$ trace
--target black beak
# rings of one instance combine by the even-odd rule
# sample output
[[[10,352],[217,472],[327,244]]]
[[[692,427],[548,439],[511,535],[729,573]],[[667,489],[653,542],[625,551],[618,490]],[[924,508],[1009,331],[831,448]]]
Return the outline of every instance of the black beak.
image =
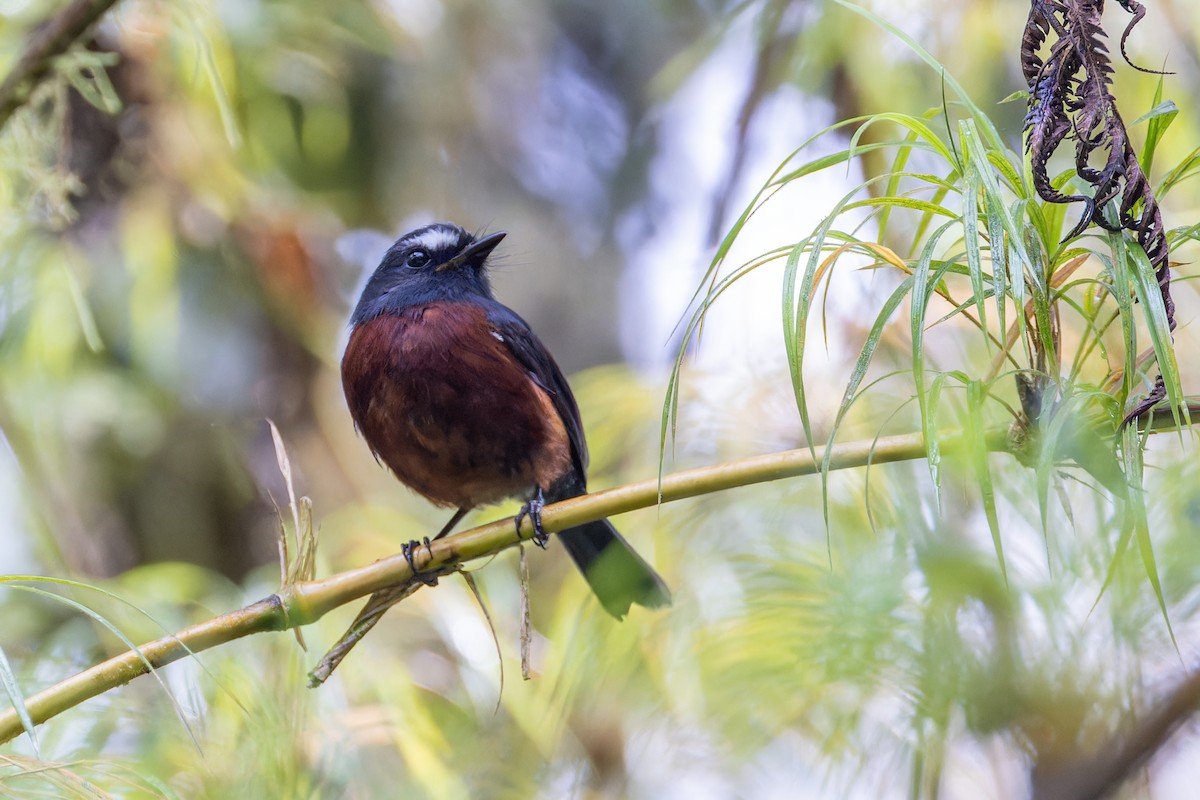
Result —
[[[473,242],[448,261],[436,267],[435,272],[443,272],[449,270],[456,270],[466,265],[480,266],[497,245],[505,238],[507,232],[496,232]]]

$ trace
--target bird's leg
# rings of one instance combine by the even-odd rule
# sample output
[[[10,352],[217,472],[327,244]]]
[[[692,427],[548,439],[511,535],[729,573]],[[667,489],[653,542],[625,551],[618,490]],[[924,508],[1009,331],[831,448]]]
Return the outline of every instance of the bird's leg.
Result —
[[[422,541],[412,540],[402,545],[401,549],[401,553],[410,567],[414,578],[429,586],[435,586],[439,584],[436,575],[426,575],[417,568],[414,562],[414,553],[416,549],[423,544],[433,555],[430,548],[431,540],[426,536]]]
[[[460,507],[451,518],[433,538],[433,540],[438,540],[450,533],[461,519],[470,511],[470,507]]]
[[[429,586],[437,585],[437,576],[422,576],[420,572],[416,567],[414,561],[414,553],[417,547],[424,544],[432,559],[431,540],[428,536],[419,542],[413,539],[402,546],[401,551],[415,578]],[[440,539],[450,533],[457,524],[469,511],[470,507],[460,507],[451,518],[435,536],[432,540]]]
[[[532,542],[544,550],[550,538],[542,527],[541,512],[545,505],[543,489],[539,486],[534,496],[522,508],[515,520],[516,529],[519,537],[521,525],[525,517],[529,516],[532,522],[534,530]]]

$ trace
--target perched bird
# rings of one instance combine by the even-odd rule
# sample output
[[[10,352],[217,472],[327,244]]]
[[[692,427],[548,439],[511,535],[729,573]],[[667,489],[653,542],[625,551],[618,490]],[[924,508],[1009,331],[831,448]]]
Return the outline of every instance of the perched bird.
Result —
[[[470,509],[514,497],[528,501],[516,521],[531,515],[539,544],[546,546],[539,515],[543,504],[585,494],[588,456],[578,407],[563,374],[544,345],[521,317],[495,299],[487,278],[487,258],[506,235],[501,232],[478,238],[452,223],[438,223],[415,230],[396,241],[366,285],[351,318],[352,329],[342,362],[343,387],[354,422],[374,454],[399,480],[435,504],[458,509],[438,536],[446,535]],[[620,620],[634,603],[653,608],[670,603],[670,593],[662,580],[606,519],[562,531],[558,536],[605,609]]]

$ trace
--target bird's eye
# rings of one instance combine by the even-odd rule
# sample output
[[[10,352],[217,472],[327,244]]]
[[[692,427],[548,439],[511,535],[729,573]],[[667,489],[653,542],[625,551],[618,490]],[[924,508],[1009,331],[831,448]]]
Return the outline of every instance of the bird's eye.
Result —
[[[411,268],[418,269],[425,266],[429,263],[430,259],[429,255],[423,250],[418,249],[409,254],[406,260],[406,265]]]

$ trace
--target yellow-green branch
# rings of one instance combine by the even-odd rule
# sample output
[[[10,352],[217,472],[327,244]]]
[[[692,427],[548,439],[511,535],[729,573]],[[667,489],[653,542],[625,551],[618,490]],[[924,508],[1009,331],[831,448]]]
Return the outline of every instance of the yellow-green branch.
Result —
[[[287,586],[278,593],[241,609],[192,626],[109,659],[25,699],[25,706],[34,724],[40,724],[73,707],[150,671],[190,655],[255,633],[281,631],[311,623],[332,610],[413,577],[405,558],[398,554],[368,565],[318,580]],[[654,505],[660,501],[668,502],[732,488],[819,472],[826,449],[819,447],[814,450],[800,449],[690,470],[648,480],[546,506],[542,517],[544,530],[553,533],[590,521]],[[512,519],[507,517],[433,542],[430,549],[418,548],[414,561],[422,572],[490,556],[519,543]],[[830,456],[830,470],[921,458],[926,454],[921,434],[908,434],[834,446]],[[18,736],[24,731],[18,714],[12,709],[0,714],[0,745]],[[521,529],[521,540],[532,536],[532,525],[527,521]],[[1003,435],[995,435],[990,443],[994,449],[1003,449]]]
[[[410,581],[413,571],[399,553],[366,566],[339,573],[328,578],[290,585],[271,597],[120,654],[25,699],[25,707],[34,724],[40,724],[73,707],[150,671],[190,655],[254,633],[283,630],[310,624],[332,610],[384,588]],[[655,505],[734,488],[820,472],[826,453],[824,446],[792,450],[684,471],[568,500],[545,507],[542,518],[544,530],[554,533],[591,521]],[[507,517],[433,542],[430,548],[418,547],[414,557],[418,571],[428,572],[491,556],[532,537],[532,523],[526,522],[517,536],[512,519]],[[835,445],[829,452],[829,470],[835,470],[924,458],[927,452],[921,434],[915,433]],[[0,745],[24,732],[18,713],[12,709],[0,714]],[[988,450],[1004,452],[1010,449],[1006,431],[990,432],[985,439]],[[963,446],[960,437],[941,440],[941,448],[945,453]],[[1152,425],[1157,431],[1169,427],[1170,418],[1159,415]]]

